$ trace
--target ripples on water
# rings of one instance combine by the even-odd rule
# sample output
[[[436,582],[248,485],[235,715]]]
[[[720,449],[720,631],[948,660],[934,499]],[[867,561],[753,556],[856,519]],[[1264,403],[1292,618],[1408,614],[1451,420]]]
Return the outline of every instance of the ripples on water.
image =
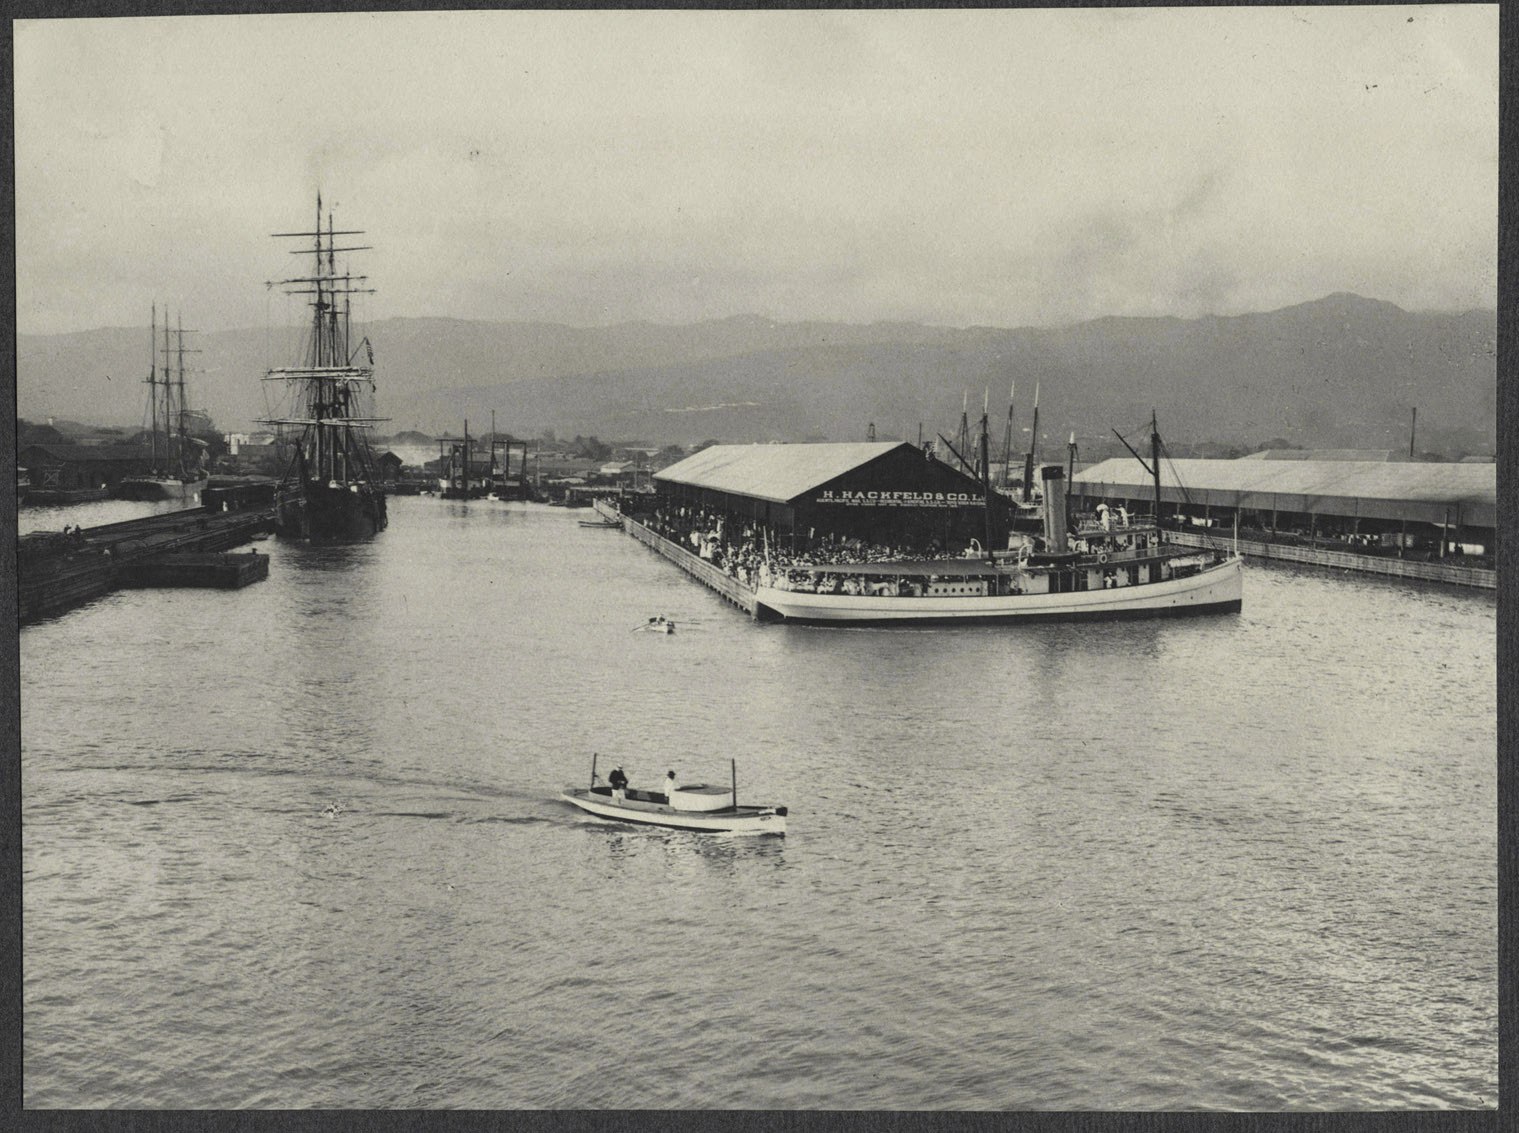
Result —
[[[270,579],[244,591],[125,591],[22,634],[25,1100],[29,1107],[1353,1109],[1493,1106],[1497,1095],[1495,600],[1489,595],[1252,565],[1240,616],[1085,627],[830,630],[756,625],[619,532],[578,528],[579,513],[528,505],[393,499],[391,528],[369,546],[320,549],[269,541]],[[586,779],[592,750],[622,758],[637,786],[664,776],[725,778],[736,756],[741,798],[791,806],[786,839],[718,838],[601,826],[554,800],[560,787]],[[677,620],[675,636],[633,632],[656,612]],[[65,522],[106,521],[77,508]]]

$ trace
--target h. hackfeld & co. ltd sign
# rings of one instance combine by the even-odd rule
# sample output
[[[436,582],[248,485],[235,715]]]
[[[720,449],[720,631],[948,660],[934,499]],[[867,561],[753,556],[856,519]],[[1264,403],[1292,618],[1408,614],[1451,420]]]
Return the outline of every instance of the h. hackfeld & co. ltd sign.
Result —
[[[825,489],[812,501],[819,506],[952,508],[984,505],[984,498],[978,494],[966,492],[953,492],[849,490]]]

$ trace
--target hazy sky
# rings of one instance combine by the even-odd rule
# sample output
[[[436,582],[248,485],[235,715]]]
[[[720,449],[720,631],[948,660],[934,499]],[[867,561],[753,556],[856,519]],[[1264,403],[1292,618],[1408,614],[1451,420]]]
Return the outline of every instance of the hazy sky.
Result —
[[[379,289],[362,314],[547,320],[596,325],[633,320],[683,322],[748,313],[778,318],[1012,326],[1064,323],[1109,314],[1189,316],[1270,309],[1345,290],[1424,310],[1496,303],[1498,7],[1462,6],[855,12],[462,12],[45,20],[15,24],[18,330],[35,333],[145,324],[153,300],[182,309],[186,324],[209,330],[299,319],[299,306],[263,286],[298,263],[270,233],[310,226],[319,189],[341,228],[362,228],[376,248],[353,259]]]

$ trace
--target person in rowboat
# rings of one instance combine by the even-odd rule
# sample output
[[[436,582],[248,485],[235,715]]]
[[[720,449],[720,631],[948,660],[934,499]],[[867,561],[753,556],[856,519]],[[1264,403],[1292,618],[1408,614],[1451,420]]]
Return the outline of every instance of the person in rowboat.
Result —
[[[612,796],[615,801],[620,803],[624,801],[628,779],[620,764],[616,764],[607,779],[612,789]]]

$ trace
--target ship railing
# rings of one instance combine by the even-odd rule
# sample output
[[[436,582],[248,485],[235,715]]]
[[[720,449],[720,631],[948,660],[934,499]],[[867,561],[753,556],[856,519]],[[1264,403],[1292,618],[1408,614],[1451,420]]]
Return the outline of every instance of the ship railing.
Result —
[[[1083,514],[1072,518],[1073,523],[1080,534],[1117,534],[1153,530],[1158,526],[1152,514],[1131,514],[1126,520],[1115,514],[1110,514],[1107,527],[1095,515]]]

